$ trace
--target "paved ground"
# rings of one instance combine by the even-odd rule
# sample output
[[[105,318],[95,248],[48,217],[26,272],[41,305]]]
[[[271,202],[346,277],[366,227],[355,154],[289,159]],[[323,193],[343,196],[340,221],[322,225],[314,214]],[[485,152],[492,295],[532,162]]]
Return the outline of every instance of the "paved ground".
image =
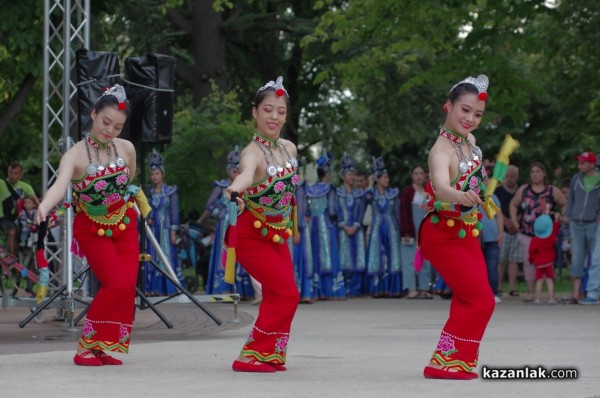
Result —
[[[249,332],[258,307],[243,303],[238,314],[241,323],[232,323],[234,316],[232,304],[206,304],[207,308],[226,321],[219,327],[196,307],[190,304],[162,304],[158,307],[176,326],[168,330],[150,310],[137,312],[130,355],[120,356],[127,362],[124,366],[93,368],[78,367],[72,364],[75,342],[79,333],[64,331],[64,323],[51,321],[55,310],[45,310],[46,321],[42,323],[32,321],[21,330],[16,324],[28,315],[28,309],[18,308],[0,309],[0,391],[6,397],[107,397],[168,397],[191,396],[214,397],[442,397],[600,397],[600,367],[598,361],[600,350],[600,306],[556,305],[527,305],[515,299],[509,299],[498,305],[481,347],[480,366],[518,368],[526,365],[550,368],[576,368],[580,374],[577,380],[440,381],[423,379],[422,369],[433,349],[448,311],[449,302],[444,300],[356,299],[340,302],[323,302],[300,306],[294,322],[288,353],[288,371],[274,374],[245,374],[232,372],[230,366]]]

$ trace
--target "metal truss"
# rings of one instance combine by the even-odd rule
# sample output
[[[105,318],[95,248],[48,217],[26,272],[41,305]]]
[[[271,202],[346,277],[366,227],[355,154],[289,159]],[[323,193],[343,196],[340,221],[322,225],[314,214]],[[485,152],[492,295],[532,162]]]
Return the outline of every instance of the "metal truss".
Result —
[[[77,137],[76,72],[75,50],[82,47],[89,48],[90,29],[90,0],[44,0],[44,74],[43,97],[43,194],[56,181],[58,174],[58,167],[61,156],[73,145],[73,137]],[[67,284],[67,297],[72,297],[73,273],[73,257],[70,252],[72,213],[69,208],[60,228],[60,233],[54,234],[55,242],[47,244],[49,260],[55,264],[54,268],[55,272],[51,281],[55,284]],[[70,189],[66,195],[67,201],[71,196]]]

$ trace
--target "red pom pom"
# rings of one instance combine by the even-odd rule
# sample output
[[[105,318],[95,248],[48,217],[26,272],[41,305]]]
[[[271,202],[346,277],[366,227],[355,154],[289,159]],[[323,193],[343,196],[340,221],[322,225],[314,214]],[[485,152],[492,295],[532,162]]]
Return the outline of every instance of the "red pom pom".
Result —
[[[66,203],[64,204],[65,208],[69,209],[68,208],[70,207],[70,203]]]
[[[278,89],[277,89],[275,93],[279,97],[283,96],[285,94],[285,90],[284,90],[280,88]]]
[[[488,95],[487,92],[481,92],[479,95],[479,99],[483,101],[486,101],[488,99]]]
[[[483,214],[479,212],[478,211],[477,217],[480,222],[483,216]]]
[[[124,110],[126,109],[126,105],[125,102],[119,102],[118,107],[119,110]]]

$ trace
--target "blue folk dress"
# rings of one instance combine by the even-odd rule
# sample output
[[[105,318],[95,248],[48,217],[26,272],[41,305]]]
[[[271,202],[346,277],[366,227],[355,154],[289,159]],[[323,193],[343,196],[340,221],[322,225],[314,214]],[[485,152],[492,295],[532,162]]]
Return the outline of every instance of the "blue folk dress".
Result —
[[[293,244],[293,238],[289,238],[289,244],[292,255],[295,279],[300,295],[300,302],[303,303],[311,302],[315,299],[313,287],[313,261],[309,225],[307,217],[306,182],[302,182],[298,187],[295,193],[297,208],[297,218],[300,240],[298,244]]]
[[[342,185],[336,189],[337,201],[338,223],[338,244],[340,263],[340,267],[345,278],[346,292],[349,297],[360,297],[365,293],[364,280],[364,275],[366,268],[365,236],[362,221],[364,217],[366,206],[365,191],[361,189],[354,189],[349,192]],[[355,234],[351,236],[347,234],[344,228],[346,226],[358,226],[357,230]]]
[[[177,247],[171,240],[171,231],[179,231],[179,204],[177,186],[162,185],[160,192],[156,192],[153,187],[148,187],[147,192],[150,206],[152,210],[149,216],[151,230],[163,253],[168,260],[180,283],[184,285],[184,279],[179,262]],[[146,295],[159,296],[174,294],[177,291],[175,285],[165,277],[154,267],[148,264],[145,268],[145,273]],[[158,255],[156,248],[147,240],[147,251],[154,263],[159,264],[164,270],[167,265],[163,264]]]
[[[234,286],[225,282],[224,277],[225,271],[222,265],[223,253],[223,243],[226,231],[229,221],[229,216],[227,208],[229,202],[224,193],[225,189],[231,184],[228,179],[214,181],[212,191],[206,205],[206,209],[215,221],[215,233],[213,245],[211,249],[208,274],[208,280],[205,287],[206,294],[225,294],[234,292]],[[235,292],[239,294],[241,299],[251,299],[255,296],[250,277],[240,264],[236,262]]]
[[[315,299],[345,299],[345,288],[343,275],[340,268],[337,241],[337,228],[334,223],[337,216],[334,190],[330,184],[320,182],[305,186],[308,222],[307,227],[307,236],[310,240],[313,264],[313,290]]]
[[[372,188],[366,192],[367,203],[371,204],[372,212],[372,220],[369,228],[367,254],[368,294],[374,297],[400,297],[402,290],[401,260],[400,251],[399,220],[400,205],[398,188],[388,188],[382,193]]]

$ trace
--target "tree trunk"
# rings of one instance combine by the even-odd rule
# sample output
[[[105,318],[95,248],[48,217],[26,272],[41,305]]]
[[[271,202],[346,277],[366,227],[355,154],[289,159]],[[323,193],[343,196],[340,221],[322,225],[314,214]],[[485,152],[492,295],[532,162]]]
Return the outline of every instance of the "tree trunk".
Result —
[[[0,136],[3,136],[14,119],[21,111],[29,95],[32,90],[37,79],[34,75],[28,74],[22,81],[17,93],[8,105],[5,112],[0,117]]]
[[[218,87],[224,92],[228,89],[228,78],[226,62],[225,39],[220,29],[222,22],[222,16],[212,9],[213,0],[194,0],[193,4],[192,21],[192,31],[193,53],[195,61],[193,73],[194,77],[193,88],[193,100],[196,105],[211,92],[211,86],[210,79],[214,80]]]

